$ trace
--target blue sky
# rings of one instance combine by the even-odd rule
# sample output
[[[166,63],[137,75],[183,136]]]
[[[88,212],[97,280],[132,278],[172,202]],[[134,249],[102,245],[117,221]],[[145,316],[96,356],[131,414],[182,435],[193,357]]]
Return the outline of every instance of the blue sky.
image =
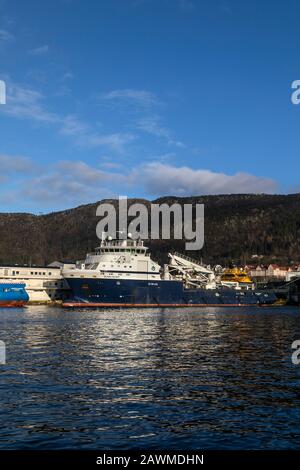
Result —
[[[0,106],[0,211],[16,211],[48,212],[119,195],[153,198],[162,195],[190,195],[249,192],[284,193],[300,191],[299,172],[300,107],[291,103],[291,83],[300,78],[300,40],[299,25],[300,5],[298,1],[176,0],[47,0],[42,1],[0,0],[0,79],[5,81],[7,89],[7,103]]]

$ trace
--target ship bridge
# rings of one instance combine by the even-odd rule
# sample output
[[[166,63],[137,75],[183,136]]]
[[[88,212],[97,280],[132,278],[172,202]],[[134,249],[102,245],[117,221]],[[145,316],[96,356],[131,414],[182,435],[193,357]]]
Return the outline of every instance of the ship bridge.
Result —
[[[77,269],[69,271],[68,274],[72,277],[81,276],[79,277],[106,278],[136,279],[157,280],[161,280],[160,272],[161,268],[159,264],[153,261],[142,240],[134,240],[130,237],[126,239],[113,239],[110,237],[103,237],[100,246],[97,247],[93,253],[88,253],[84,262],[77,263]]]

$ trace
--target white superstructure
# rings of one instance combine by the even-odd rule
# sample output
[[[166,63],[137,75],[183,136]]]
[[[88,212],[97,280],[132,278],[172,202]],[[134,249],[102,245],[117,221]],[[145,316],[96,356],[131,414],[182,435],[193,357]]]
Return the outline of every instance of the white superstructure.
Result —
[[[117,239],[113,240],[109,237],[105,239],[104,236],[100,246],[92,253],[87,254],[85,261],[77,263],[77,267],[69,269],[67,268],[63,270],[63,276],[68,277],[93,278],[100,278],[152,280],[157,280],[161,279],[160,272],[160,265],[152,260],[142,240],[124,239]]]
[[[28,293],[30,302],[48,302],[56,300],[60,300],[67,296],[69,288],[62,275],[62,268],[32,266],[0,266],[0,280],[10,282],[20,282],[25,283],[27,293]]]

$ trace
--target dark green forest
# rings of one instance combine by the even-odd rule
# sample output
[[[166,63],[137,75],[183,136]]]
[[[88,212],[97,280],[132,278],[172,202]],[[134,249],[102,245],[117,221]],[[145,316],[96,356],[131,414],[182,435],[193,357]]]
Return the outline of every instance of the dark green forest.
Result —
[[[286,264],[300,261],[300,194],[284,195],[242,195],[222,195],[180,198],[176,197],[166,197],[151,201],[160,204],[164,202],[170,204],[201,203],[205,204],[205,243],[202,250],[188,253],[189,255],[202,260],[207,264],[219,264],[226,265],[233,264],[258,263],[253,254],[262,256],[261,263],[272,262]],[[40,264],[49,263],[55,260],[71,260],[84,259],[86,251],[91,251],[100,244],[96,234],[96,226],[100,219],[95,215],[99,202],[67,210],[41,215],[22,213],[0,213],[0,264]],[[154,240],[148,243],[154,259],[162,263],[166,262],[168,250],[184,252],[184,240]],[[129,199],[128,204],[143,202],[149,205],[150,201]]]

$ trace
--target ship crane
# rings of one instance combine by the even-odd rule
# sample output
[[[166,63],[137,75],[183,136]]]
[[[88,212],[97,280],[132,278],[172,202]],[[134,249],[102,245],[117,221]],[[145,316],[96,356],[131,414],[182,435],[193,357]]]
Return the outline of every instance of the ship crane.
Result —
[[[204,266],[196,260],[193,259],[185,255],[176,252],[174,253],[169,253],[168,255],[170,259],[168,267],[168,271],[171,277],[178,279],[182,279],[185,283],[186,287],[198,287],[215,288],[216,284],[214,271]]]

